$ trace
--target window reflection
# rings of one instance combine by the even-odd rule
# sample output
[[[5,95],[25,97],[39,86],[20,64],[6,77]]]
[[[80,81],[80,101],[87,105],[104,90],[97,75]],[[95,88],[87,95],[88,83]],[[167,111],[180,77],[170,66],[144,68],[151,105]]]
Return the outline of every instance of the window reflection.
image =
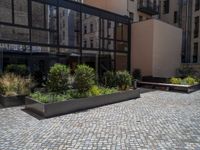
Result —
[[[6,22],[11,23],[12,21],[12,7],[11,0],[0,0],[0,21],[2,22]]]
[[[28,25],[28,4],[27,0],[14,0],[14,16],[15,24],[26,25]]]
[[[60,45],[62,45],[74,47],[79,47],[80,45],[80,13],[72,10],[63,8],[59,8],[59,19],[60,41]]]

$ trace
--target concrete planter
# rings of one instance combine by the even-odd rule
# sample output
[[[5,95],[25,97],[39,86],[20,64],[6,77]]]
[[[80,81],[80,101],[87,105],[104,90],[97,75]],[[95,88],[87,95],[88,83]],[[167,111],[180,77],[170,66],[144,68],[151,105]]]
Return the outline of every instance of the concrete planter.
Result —
[[[43,117],[47,118],[56,116],[70,113],[97,107],[105,105],[111,104],[128,100],[135,99],[140,97],[140,90],[138,89],[134,90],[131,90],[117,93],[113,94],[87,98],[75,99],[65,101],[49,104],[45,104],[41,103],[36,100],[29,98],[31,97],[26,97],[25,104],[25,109],[26,109]]]
[[[155,89],[153,88],[160,89],[158,88],[163,89],[170,91],[178,91],[188,93],[196,92],[194,91],[200,90],[200,84],[194,85],[182,85],[172,84],[162,83],[146,82],[138,82],[138,86],[141,87],[146,87],[151,88]]]
[[[26,104],[25,103],[25,96],[24,95],[14,96],[6,96],[0,95],[0,103],[3,107],[7,107],[18,106]]]

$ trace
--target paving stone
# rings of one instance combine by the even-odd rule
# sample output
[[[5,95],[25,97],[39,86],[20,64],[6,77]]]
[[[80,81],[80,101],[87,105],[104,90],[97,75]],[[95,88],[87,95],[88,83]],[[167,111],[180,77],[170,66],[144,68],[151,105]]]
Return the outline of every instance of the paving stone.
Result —
[[[200,91],[191,94],[187,94],[159,91],[152,91],[141,95],[141,98],[111,105],[80,112],[43,120],[39,120],[23,111],[23,107],[3,108],[0,107],[0,150],[59,150],[75,150],[79,149],[92,150],[101,150],[105,149],[122,150],[128,150],[139,149],[143,150],[156,149],[179,149],[200,150]]]

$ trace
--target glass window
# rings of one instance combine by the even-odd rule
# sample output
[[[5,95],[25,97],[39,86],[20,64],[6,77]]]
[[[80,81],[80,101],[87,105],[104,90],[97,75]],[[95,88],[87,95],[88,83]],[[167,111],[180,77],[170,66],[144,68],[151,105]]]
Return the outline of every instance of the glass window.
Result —
[[[12,21],[12,7],[11,0],[0,0],[0,21],[2,22],[6,22],[11,23]]]
[[[128,43],[126,42],[121,41],[117,41],[116,44],[116,49],[119,51],[124,51],[128,52]]]
[[[26,25],[28,25],[28,4],[27,0],[14,0],[14,16],[15,24]]]
[[[86,64],[91,67],[95,69],[95,70],[98,75],[98,64],[99,52],[97,51],[93,51],[89,50],[91,51],[84,50],[83,52],[82,50],[82,61],[85,65]]]
[[[57,53],[58,52],[57,48],[51,47],[37,46],[32,46],[32,53]]]
[[[123,24],[121,23],[117,23],[116,34],[116,39],[118,40],[122,40],[123,38],[122,34],[123,32],[122,33],[123,29]]]
[[[128,25],[124,24],[123,25],[123,41],[128,41]]]
[[[114,39],[115,29],[115,22],[103,19],[101,21],[101,37],[103,38]]]
[[[5,40],[18,41],[25,42],[29,42],[29,30],[24,28],[14,27],[10,26],[0,25],[0,39]]]
[[[84,41],[86,41],[88,39],[89,44],[87,44],[87,48],[93,48],[95,49],[99,47],[99,17],[91,15],[85,15],[89,17],[84,18],[85,14],[83,14],[82,21],[83,25],[82,30],[83,30],[82,37],[83,38],[82,41],[83,41],[82,44],[83,48],[85,45]],[[86,28],[91,28],[89,29],[91,30],[87,31],[88,29]]]
[[[32,35],[31,33],[32,42],[36,43],[49,44],[57,44],[57,32],[50,32],[41,30],[37,30],[33,29],[31,31]]]
[[[61,38],[60,41],[60,45],[68,46],[73,47],[79,47],[80,45],[80,13],[72,10],[63,8],[59,8],[59,13],[61,13],[63,14],[58,16],[60,16],[59,20],[59,24],[61,25],[59,30],[60,34],[66,33],[62,36],[65,38]],[[65,25],[63,27],[63,23],[64,21]],[[63,13],[64,12],[66,13]]]
[[[127,67],[128,63],[128,55],[125,53],[116,53],[116,71],[121,71],[129,69],[128,68],[128,65]]]
[[[45,5],[46,19],[45,23],[45,27],[46,29],[57,30],[57,10],[55,6]]]
[[[30,46],[28,45],[23,45],[15,44],[11,44],[1,43],[0,45],[0,49],[2,49],[8,51],[17,51],[30,52]]]
[[[116,39],[119,40],[124,41],[128,41],[128,25],[120,23],[117,24]]]
[[[99,70],[100,76],[104,76],[102,75],[109,70],[112,71],[114,70],[114,52],[107,52],[101,51],[99,61],[100,61],[99,64]]]
[[[33,27],[44,28],[44,24],[45,18],[44,20],[45,16],[44,17],[45,13],[47,13],[47,10],[44,10],[45,6],[44,8],[44,4],[36,2],[33,1],[32,4],[32,25]]]

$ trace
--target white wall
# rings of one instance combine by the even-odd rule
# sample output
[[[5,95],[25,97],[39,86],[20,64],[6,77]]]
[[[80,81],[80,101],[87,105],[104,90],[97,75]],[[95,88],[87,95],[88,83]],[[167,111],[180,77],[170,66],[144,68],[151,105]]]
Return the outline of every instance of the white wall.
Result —
[[[174,76],[176,73],[176,69],[180,67],[181,63],[181,59],[182,31],[181,29],[176,27],[157,20],[154,20],[154,34],[153,60],[153,76],[156,77],[164,77],[168,78]]]
[[[177,68],[180,67],[181,63],[181,48],[182,34],[182,30],[174,26],[165,23],[155,19],[152,19],[148,20],[133,24],[132,29],[132,71],[137,68],[141,69],[142,73],[143,76],[147,76],[160,77],[166,78],[174,76]]]

